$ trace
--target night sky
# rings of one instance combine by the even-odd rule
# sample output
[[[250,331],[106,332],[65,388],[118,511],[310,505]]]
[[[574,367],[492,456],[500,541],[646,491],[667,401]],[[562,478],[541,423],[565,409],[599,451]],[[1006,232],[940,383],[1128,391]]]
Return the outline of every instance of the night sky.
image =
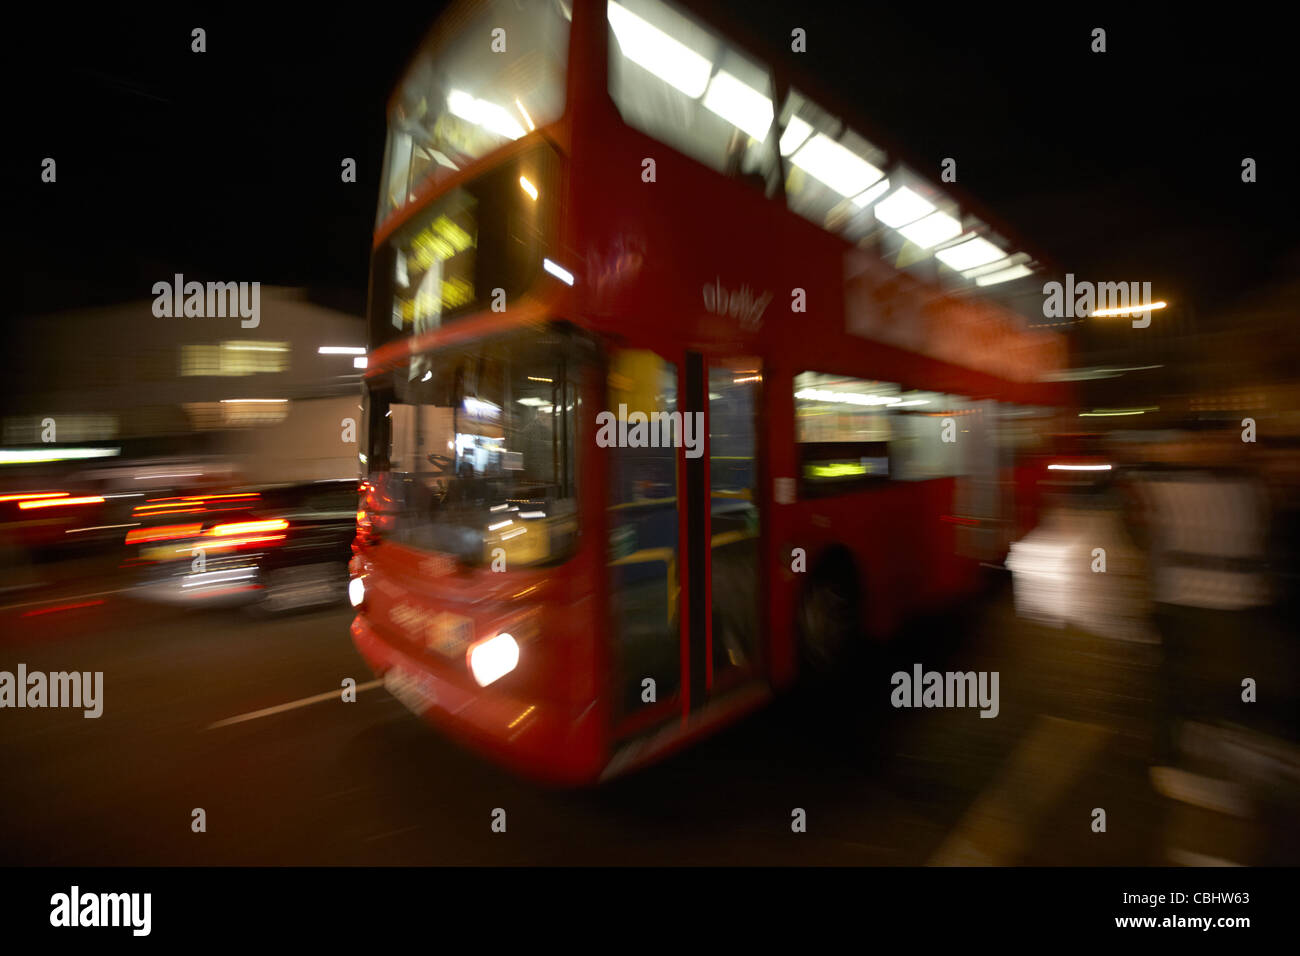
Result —
[[[1163,8],[1150,16],[1088,5],[1077,11],[970,4],[962,14],[928,4],[893,5],[736,0],[715,4],[854,108],[869,124],[901,146],[919,169],[936,171],[943,156],[958,160],[958,183],[1046,260],[1085,279],[1150,279],[1170,298],[1194,302],[1204,314],[1279,273],[1296,247],[1292,225],[1300,189],[1289,144],[1295,119],[1293,58],[1287,32],[1255,9],[1194,19],[1186,8]],[[310,285],[324,302],[362,312],[383,142],[384,103],[402,68],[443,3],[304,7],[301,16],[268,10],[82,15],[51,5],[11,32],[6,182],[12,191],[4,219],[12,295],[5,312],[25,315],[149,296],[151,282],[179,271],[202,278],[259,277],[266,284]],[[1239,163],[1247,155],[1258,160],[1260,183],[1241,184]],[[198,24],[208,30],[208,53],[191,54],[189,30]],[[58,186],[38,181],[44,156],[58,159]],[[358,159],[359,183],[340,183],[340,159]],[[808,30],[808,53],[789,53],[791,27]],[[1088,52],[1094,26],[1108,29],[1108,53]]]

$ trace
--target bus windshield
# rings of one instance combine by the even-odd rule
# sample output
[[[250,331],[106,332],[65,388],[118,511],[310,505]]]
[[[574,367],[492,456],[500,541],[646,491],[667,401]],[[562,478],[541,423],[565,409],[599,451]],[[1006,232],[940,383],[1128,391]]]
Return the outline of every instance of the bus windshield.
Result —
[[[574,331],[553,324],[412,356],[409,364],[370,381],[367,391],[367,453],[371,498],[368,509],[375,533],[382,538],[423,550],[450,554],[468,566],[504,560],[511,567],[554,563],[570,556],[578,538],[575,455],[581,379],[596,355]]]

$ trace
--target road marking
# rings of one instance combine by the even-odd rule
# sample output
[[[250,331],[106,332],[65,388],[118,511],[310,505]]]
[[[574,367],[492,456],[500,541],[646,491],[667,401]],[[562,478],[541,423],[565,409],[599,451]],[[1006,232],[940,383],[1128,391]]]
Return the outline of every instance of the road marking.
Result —
[[[406,833],[420,829],[422,825],[415,825],[407,827],[388,831],[363,838],[363,842],[367,843],[376,841],[401,834]]]
[[[1252,807],[1245,788],[1231,782],[1216,779],[1175,768],[1162,766],[1150,768],[1150,778],[1154,789],[1163,796],[1186,804],[1215,812],[1243,818],[1252,817]]]
[[[340,699],[345,688],[335,690],[279,705],[217,721],[204,729],[211,730],[288,711],[330,699]],[[383,686],[383,679],[376,679],[356,686],[354,691],[359,692]]]
[[[63,601],[75,601],[87,598],[92,598],[122,593],[138,589],[139,585],[66,597],[56,597],[43,600],[25,602],[0,606],[0,611],[11,610],[26,607],[55,603]]]
[[[1221,858],[1193,852],[1176,848],[1172,848],[1167,851],[1170,862],[1189,867],[1241,867],[1242,864]]]
[[[39,616],[66,610],[81,609],[94,606],[102,606],[105,602],[101,599],[58,605],[40,610],[34,610],[25,612],[22,617],[28,617]]]
[[[1014,864],[1030,840],[1034,823],[1058,801],[1112,732],[1098,725],[1040,716],[1029,734],[1021,741],[994,782],[980,795],[928,862],[932,866],[983,866]]]

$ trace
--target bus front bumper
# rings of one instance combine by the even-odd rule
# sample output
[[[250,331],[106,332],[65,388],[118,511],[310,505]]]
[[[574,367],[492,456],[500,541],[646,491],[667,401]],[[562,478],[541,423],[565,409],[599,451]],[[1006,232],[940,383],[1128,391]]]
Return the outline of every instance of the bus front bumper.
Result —
[[[449,674],[401,648],[375,630],[361,613],[352,622],[351,634],[354,645],[373,672],[384,679],[386,689],[416,715],[522,775],[558,785],[583,785],[597,782],[608,756],[595,701],[578,714],[553,702],[519,699],[489,688],[480,688],[460,675]]]

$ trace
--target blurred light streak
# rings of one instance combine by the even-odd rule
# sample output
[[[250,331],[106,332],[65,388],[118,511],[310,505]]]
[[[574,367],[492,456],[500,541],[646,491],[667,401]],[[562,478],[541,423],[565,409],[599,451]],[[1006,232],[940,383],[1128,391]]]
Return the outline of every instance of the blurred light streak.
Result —
[[[548,258],[544,258],[543,262],[543,266],[546,271],[572,287],[574,283],[574,276],[572,273],[558,265]]]
[[[0,449],[0,464],[27,464],[111,457],[120,455],[121,448],[61,448],[56,450],[18,449]]]
[[[211,730],[280,713],[328,700],[339,700],[343,691],[336,689],[324,693],[224,719],[210,724],[206,729]],[[381,677],[358,685],[353,690],[359,692],[382,686],[384,682]]]
[[[23,617],[32,617],[62,611],[89,607],[101,605],[105,603],[101,598],[96,600],[69,604],[58,605],[54,607],[31,611],[24,612]]]
[[[60,506],[103,503],[105,499],[101,496],[83,496],[81,497],[71,497],[46,500],[31,500],[20,502],[18,507],[22,510]]]
[[[1152,303],[1098,310],[1090,313],[1091,317],[1102,317],[1123,316],[1166,308],[1168,304],[1162,300]]]

